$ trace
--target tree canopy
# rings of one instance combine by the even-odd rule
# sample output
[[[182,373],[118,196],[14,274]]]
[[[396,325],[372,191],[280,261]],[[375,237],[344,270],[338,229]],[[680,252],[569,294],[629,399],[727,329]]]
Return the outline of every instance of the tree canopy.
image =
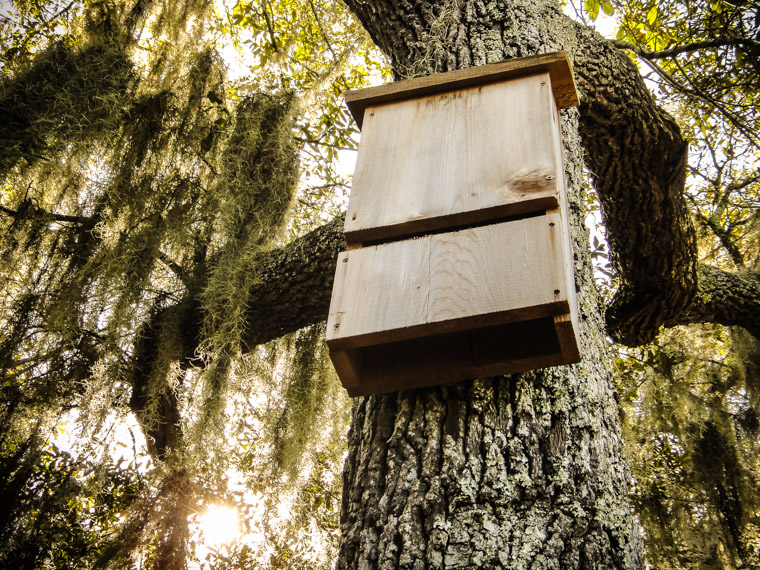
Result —
[[[467,52],[453,50],[462,29],[483,38],[499,4],[442,2],[429,11],[358,2],[279,0],[211,4],[202,0],[23,0],[0,18],[0,246],[2,285],[0,292],[0,490],[0,561],[9,568],[99,568],[327,568],[338,553],[341,474],[351,405],[329,364],[323,331],[350,178],[340,160],[357,149],[358,132],[342,102],[344,92],[377,81],[433,73],[519,55],[490,48],[486,42]],[[606,316],[630,476],[630,501],[643,530],[647,559],[654,568],[760,568],[760,239],[760,10],[749,2],[587,0],[581,5],[545,6],[576,37],[575,72],[581,94],[580,135],[586,157],[585,206]],[[240,537],[227,545],[209,542],[205,517],[224,504],[239,512]],[[605,20],[612,25],[606,40],[590,28]],[[401,20],[409,33],[391,34],[391,23]]]

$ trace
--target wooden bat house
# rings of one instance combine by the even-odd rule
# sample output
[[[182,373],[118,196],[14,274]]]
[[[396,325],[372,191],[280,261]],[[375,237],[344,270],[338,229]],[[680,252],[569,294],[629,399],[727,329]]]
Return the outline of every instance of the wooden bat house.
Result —
[[[579,104],[567,55],[559,52],[444,73],[347,93],[346,102],[362,133],[344,230],[348,248],[339,255],[327,325],[327,341],[334,366],[344,386],[352,396],[411,389],[461,380],[579,362],[573,261],[568,230],[559,109]]]

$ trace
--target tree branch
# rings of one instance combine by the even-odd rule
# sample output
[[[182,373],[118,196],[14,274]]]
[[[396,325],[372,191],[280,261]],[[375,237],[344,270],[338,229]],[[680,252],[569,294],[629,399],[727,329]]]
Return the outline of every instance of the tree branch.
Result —
[[[639,56],[651,60],[672,57],[681,54],[700,50],[702,49],[727,46],[745,46],[755,48],[760,48],[760,42],[749,38],[741,38],[729,37],[727,38],[717,38],[674,47],[659,51],[646,51],[636,45],[624,40],[609,40],[611,44],[620,49],[625,49],[634,52]]]
[[[665,323],[665,326],[699,323],[715,323],[731,326],[737,325],[743,327],[755,337],[760,339],[760,274],[750,272],[739,274],[729,273],[708,265],[701,264],[697,266],[698,288],[694,301],[687,311],[676,318]]]
[[[589,168],[600,199],[613,263],[622,284],[607,311],[608,332],[616,341],[630,345],[640,345],[652,340],[662,325],[685,313],[697,292],[696,257],[696,241],[683,194],[686,176],[687,146],[675,121],[655,104],[638,71],[627,57],[594,32],[578,24],[574,24],[579,42],[574,69],[582,99],[580,110],[580,130]]]
[[[26,199],[21,203],[21,207],[17,210],[13,210],[0,205],[0,212],[15,219],[23,218],[30,209],[34,212],[45,217],[52,221],[74,223],[85,225],[91,223],[94,218],[90,217],[78,216],[55,214],[44,210],[35,204],[32,200]]]
[[[713,106],[757,148],[760,149],[760,142],[742,123],[741,119],[728,109],[719,101],[702,90],[697,88],[693,85],[689,87],[682,84],[674,77],[649,57],[647,57],[641,49],[637,54],[649,67],[667,83],[677,91],[683,94],[700,99]],[[617,40],[610,41],[614,45]]]
[[[244,349],[248,349],[327,318],[338,253],[346,247],[342,232],[344,220],[341,215],[329,223],[292,242],[281,249],[269,253],[257,263],[257,285],[250,291],[248,307],[246,313],[246,331],[243,337]]]

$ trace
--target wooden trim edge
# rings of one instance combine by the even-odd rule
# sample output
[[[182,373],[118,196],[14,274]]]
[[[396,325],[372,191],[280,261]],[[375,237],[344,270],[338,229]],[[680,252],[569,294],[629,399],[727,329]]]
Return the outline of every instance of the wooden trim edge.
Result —
[[[551,53],[514,59],[396,82],[367,89],[348,91],[345,96],[346,103],[359,128],[361,129],[365,109],[370,106],[419,97],[501,81],[506,79],[546,72],[550,74],[554,97],[559,108],[573,107],[579,105],[579,98],[569,59],[565,51]]]

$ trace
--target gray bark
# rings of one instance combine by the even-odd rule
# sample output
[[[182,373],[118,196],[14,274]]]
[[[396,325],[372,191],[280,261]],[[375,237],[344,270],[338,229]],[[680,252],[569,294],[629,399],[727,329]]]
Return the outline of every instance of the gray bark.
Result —
[[[708,265],[701,264],[697,266],[698,288],[694,301],[684,313],[675,317],[665,324],[669,326],[697,323],[713,323],[742,326],[756,338],[760,340],[760,274],[748,271],[741,274],[728,273]]]
[[[618,423],[618,414],[606,352],[603,313],[594,289],[587,252],[587,235],[581,219],[582,156],[577,110],[562,113],[563,136],[580,309],[581,364],[422,390],[358,399],[354,409],[344,481],[344,498],[341,521],[343,538],[337,568],[641,568],[641,544],[627,500],[627,475]],[[429,2],[350,2],[378,45],[390,53],[399,73],[441,71],[564,48],[573,54],[575,34],[553,5],[535,3]]]

